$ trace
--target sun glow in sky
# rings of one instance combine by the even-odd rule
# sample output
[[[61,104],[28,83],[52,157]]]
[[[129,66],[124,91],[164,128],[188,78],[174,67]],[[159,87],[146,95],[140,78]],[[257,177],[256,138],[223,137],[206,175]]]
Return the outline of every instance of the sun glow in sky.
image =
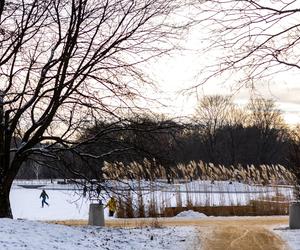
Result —
[[[200,83],[202,79],[201,70],[205,67],[213,62],[215,55],[201,54],[199,49],[204,46],[199,35],[199,30],[194,30],[186,40],[184,45],[187,50],[163,59],[158,63],[151,65],[151,70],[153,73],[161,91],[157,96],[161,102],[168,106],[162,109],[164,113],[177,116],[185,116],[192,115],[197,104],[197,99],[201,99],[203,95],[233,95],[233,101],[237,104],[242,106],[246,104],[252,95],[275,100],[278,109],[282,110],[285,121],[289,124],[294,125],[300,122],[300,89],[298,81],[300,80],[300,71],[292,71],[275,74],[269,80],[262,80],[259,82],[255,82],[255,89],[252,89],[244,87],[238,90],[236,89],[235,80],[235,76],[224,79],[216,79],[202,85],[198,88],[187,92],[182,91]]]
[[[201,85],[197,90],[194,89],[187,92],[182,90],[186,89],[195,85],[200,77],[197,74],[199,69],[195,63],[195,56],[186,55],[184,56],[177,56],[169,59],[169,63],[158,66],[153,70],[159,74],[158,81],[159,86],[162,91],[159,94],[160,101],[167,106],[162,109],[164,113],[177,116],[185,116],[192,115],[197,104],[197,100],[206,95],[233,95],[233,101],[237,104],[242,106],[246,104],[252,95],[256,95],[260,97],[274,99],[277,106],[283,113],[283,117],[288,124],[294,125],[300,122],[300,88],[297,83],[300,78],[297,74],[291,75],[287,74],[284,80],[284,75],[276,77],[270,82],[266,83],[261,82],[256,85],[256,89],[253,90],[245,87],[237,91],[234,88],[229,82],[223,83],[212,83],[212,82]]]

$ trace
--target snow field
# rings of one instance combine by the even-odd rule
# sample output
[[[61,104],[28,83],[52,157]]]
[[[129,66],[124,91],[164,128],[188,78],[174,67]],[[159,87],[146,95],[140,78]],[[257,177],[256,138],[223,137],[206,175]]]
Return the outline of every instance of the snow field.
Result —
[[[69,220],[81,219],[88,220],[89,202],[87,199],[79,199],[80,197],[73,192],[75,191],[59,190],[45,190],[49,196],[49,200],[47,200],[50,206],[45,205],[45,207],[41,209],[41,199],[39,198],[41,191],[40,189],[26,189],[12,189],[10,195],[12,211],[14,218],[17,218],[33,220],[64,220],[71,219]],[[104,212],[107,214],[107,211]]]
[[[276,228],[274,230],[275,234],[276,233],[285,241],[286,241],[288,245],[291,250],[300,250],[300,229],[298,230],[290,230],[289,228],[285,227],[286,228],[280,227]]]
[[[132,249],[146,250],[151,249],[155,250],[168,249],[194,249],[195,245],[199,243],[196,230],[192,227],[146,228],[125,229],[92,227],[70,227],[31,221],[27,220],[74,220],[79,219],[84,220],[88,219],[89,200],[75,193],[71,185],[48,184],[44,187],[48,193],[50,206],[41,208],[40,189],[26,189],[14,186],[10,193],[10,197],[14,218],[21,218],[26,220],[17,220],[0,219],[0,249],[6,250],[39,249],[43,250],[54,249],[124,249],[128,250]],[[192,197],[196,203],[208,202],[212,204],[242,204],[251,198],[260,197],[265,195],[270,196],[280,193],[291,198],[291,188],[281,187],[274,188],[268,187],[251,186],[240,183],[217,182],[213,184],[206,182],[194,182],[187,184],[164,185],[159,187],[152,193],[147,190],[142,191],[145,204],[153,197],[159,202],[164,202],[165,206],[177,205],[179,193],[183,205]],[[281,229],[288,225],[279,225],[279,230],[275,230],[289,245],[292,250],[300,250],[300,230]],[[200,218],[205,216],[193,211],[187,211],[177,217],[185,218]],[[108,217],[108,212],[105,208],[105,217]]]
[[[197,181],[181,184],[149,183],[143,181],[138,185],[134,181],[131,185],[137,189],[130,193],[132,202],[132,206],[136,211],[139,206],[138,201],[142,197],[146,211],[150,203],[155,205],[158,213],[162,213],[165,207],[186,206],[189,202],[196,206],[237,205],[245,205],[252,199],[266,199],[280,194],[285,196],[287,200],[292,199],[292,188],[288,187],[268,187],[249,185],[236,182],[230,183],[223,181],[216,182],[212,184],[208,181]],[[52,184],[46,181],[44,186],[49,196],[49,207],[45,206],[42,210],[40,197],[41,189],[29,189],[21,188],[15,183],[11,191],[10,196],[11,204],[14,218],[18,218],[36,220],[79,220],[77,219],[87,220],[90,202],[87,198],[83,198],[81,190],[74,191],[75,185],[66,185]],[[105,208],[105,217],[108,217],[108,210]],[[128,196],[128,191],[125,190],[123,194]],[[31,184],[38,183],[42,182],[32,181]],[[104,205],[107,200],[103,200]]]
[[[196,249],[195,244],[198,240],[196,230],[191,227],[146,228],[122,229],[118,228],[90,227],[92,226],[80,227],[73,227],[23,220],[0,219],[0,250],[26,250],[31,249],[48,250],[52,249],[67,250],[74,249],[79,250],[94,249],[105,250],[103,249],[134,250],[163,250],[174,249],[189,250]]]

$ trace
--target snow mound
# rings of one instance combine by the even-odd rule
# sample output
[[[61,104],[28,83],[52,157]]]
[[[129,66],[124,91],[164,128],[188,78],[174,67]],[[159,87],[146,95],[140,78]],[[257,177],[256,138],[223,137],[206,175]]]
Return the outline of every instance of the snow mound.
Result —
[[[189,211],[184,211],[176,215],[176,217],[178,217],[183,218],[181,217],[188,218],[201,218],[208,217],[205,214],[191,210],[187,210]]]

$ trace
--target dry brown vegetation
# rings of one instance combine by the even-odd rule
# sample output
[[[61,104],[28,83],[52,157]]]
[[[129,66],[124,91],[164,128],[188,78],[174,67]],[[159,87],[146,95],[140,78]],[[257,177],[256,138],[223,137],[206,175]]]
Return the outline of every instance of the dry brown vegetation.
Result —
[[[119,192],[117,217],[122,218],[147,217],[167,217],[177,215],[180,211],[191,210],[198,211],[207,215],[238,216],[246,215],[250,216],[259,215],[284,215],[288,214],[288,207],[289,201],[293,199],[293,195],[287,193],[283,195],[279,190],[281,184],[289,185],[294,184],[295,178],[291,172],[281,165],[262,165],[258,167],[250,166],[231,166],[227,167],[220,165],[206,164],[200,161],[199,163],[193,161],[186,165],[180,164],[171,169],[173,184],[166,184],[167,172],[164,167],[155,163],[155,161],[151,162],[145,159],[142,164],[135,162],[125,165],[119,162],[113,163],[105,163],[104,171],[107,179],[113,179],[132,180],[138,185],[134,188]],[[229,205],[224,195],[220,195],[217,206],[214,202],[212,186],[215,181],[227,181],[228,186],[232,181],[243,183],[249,190],[242,194],[237,190],[232,192],[224,186],[221,192],[230,196]],[[255,198],[251,197],[251,187],[255,186],[258,193]],[[147,187],[145,191],[145,180],[147,180]],[[238,201],[242,198],[247,203]],[[158,185],[159,182],[164,182],[164,185]],[[180,185],[184,187],[180,191]],[[170,187],[173,191],[167,191]],[[201,187],[202,192],[198,192]]]
[[[151,161],[145,159],[142,163],[133,162],[126,165],[121,162],[109,163],[105,161],[103,170],[104,176],[108,179],[143,179],[147,180],[166,179],[170,173],[173,179],[196,180],[233,180],[231,179],[242,181],[245,183],[262,184],[264,185],[269,184],[294,184],[295,180],[295,177],[293,173],[283,166],[279,165],[262,165],[258,166],[250,165],[244,166],[240,165],[234,166],[215,165],[211,163],[205,163],[201,161],[197,162],[193,161],[187,164],[179,164],[171,168],[167,168],[159,164],[157,164],[155,160]]]

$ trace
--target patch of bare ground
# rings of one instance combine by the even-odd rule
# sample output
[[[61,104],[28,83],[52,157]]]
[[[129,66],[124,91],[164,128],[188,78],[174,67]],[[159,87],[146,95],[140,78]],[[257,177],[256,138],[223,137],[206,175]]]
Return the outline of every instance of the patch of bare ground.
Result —
[[[131,227],[152,226],[154,220],[162,226],[195,226],[199,231],[199,236],[201,244],[198,249],[209,250],[288,250],[288,249],[284,241],[277,235],[273,233],[270,229],[280,225],[288,225],[288,216],[275,216],[267,217],[263,216],[264,217],[211,217],[198,219],[170,218],[165,218],[153,219],[149,218],[145,219],[122,219],[106,220],[106,226],[111,227]],[[86,225],[87,221],[57,221],[53,223],[69,225]]]

